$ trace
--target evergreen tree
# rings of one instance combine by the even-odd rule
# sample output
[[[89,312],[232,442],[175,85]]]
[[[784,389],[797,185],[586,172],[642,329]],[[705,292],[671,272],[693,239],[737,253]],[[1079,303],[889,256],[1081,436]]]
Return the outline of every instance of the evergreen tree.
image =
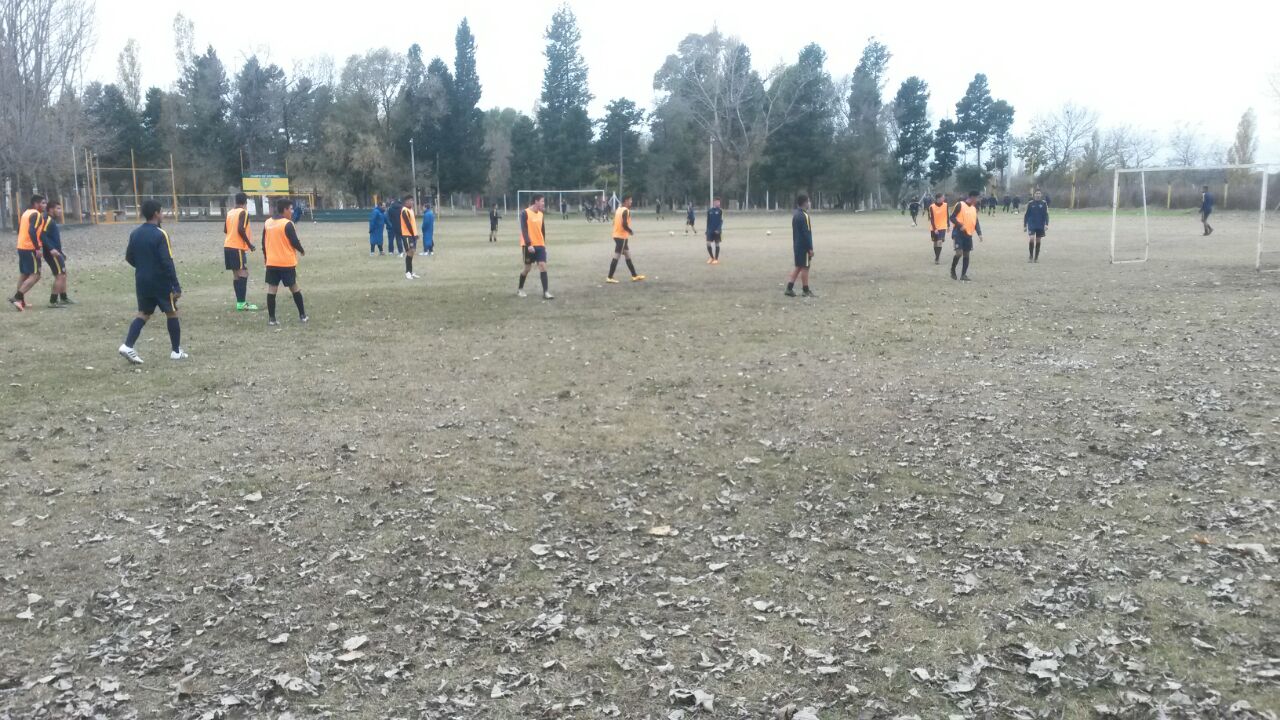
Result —
[[[932,185],[937,186],[949,177],[954,171],[958,163],[957,132],[956,123],[948,118],[941,119],[934,135],[933,150],[933,160],[930,165],[929,178]]]
[[[483,92],[476,68],[476,44],[465,17],[459,25],[455,37],[455,58],[453,79],[448,96],[448,107],[446,136],[448,140],[447,163],[442,156],[442,162],[448,170],[442,170],[442,184],[446,191],[478,192],[484,189],[489,173],[490,156],[485,147],[484,113],[477,107]]]
[[[803,189],[812,194],[815,182],[829,170],[832,156],[821,149],[829,146],[834,133],[833,118],[834,85],[825,68],[826,53],[816,44],[810,44],[801,51],[797,63],[787,68],[776,82],[779,86],[775,92],[784,93],[791,91],[786,86],[792,86],[797,107],[793,119],[768,138],[764,152],[763,175],[769,186],[779,192]]]
[[[633,101],[623,98],[612,100],[606,107],[606,116],[599,121],[600,131],[596,146],[596,180],[610,182],[614,188],[618,186],[618,166],[620,151],[623,159],[623,174],[624,190],[637,191],[643,184],[644,172],[639,130],[645,119],[644,112],[638,109]]]
[[[178,92],[181,105],[179,115],[179,141],[183,150],[181,163],[182,186],[189,191],[223,191],[228,185],[238,184],[239,155],[235,148],[228,119],[228,104],[229,85],[223,64],[210,45],[204,54],[193,57],[178,82]]]
[[[545,167],[544,182],[559,187],[581,187],[589,176],[592,151],[592,129],[587,107],[592,98],[588,89],[587,66],[579,50],[581,35],[574,13],[568,5],[562,5],[553,15],[545,34],[547,45],[544,53],[547,59],[540,103],[537,113],[537,123],[542,145],[541,154]]]
[[[929,95],[927,83],[913,75],[901,84],[893,104],[894,115],[898,129],[897,140],[894,156],[900,176],[911,191],[921,190],[928,180],[928,162],[933,138],[930,128],[927,106]]]
[[[519,190],[536,189],[544,184],[543,161],[541,154],[542,145],[534,121],[521,113],[511,128],[510,183],[510,191],[514,193]]]
[[[1005,189],[1005,173],[1011,159],[1013,148],[1013,140],[1010,132],[1014,119],[1014,108],[1004,100],[998,100],[992,103],[989,113],[989,120],[991,132],[992,156],[985,169],[998,171],[1000,176],[1000,189]]]
[[[887,47],[872,37],[866,45],[851,80],[848,100],[849,122],[844,141],[845,151],[843,155],[846,164],[842,172],[845,187],[853,203],[859,203],[868,198],[880,181],[883,168],[888,162],[887,139],[883,121],[882,85],[887,66],[891,55]]]
[[[244,170],[248,172],[283,172],[285,145],[280,130],[284,123],[283,110],[286,104],[285,72],[274,64],[263,66],[255,55],[249,58],[236,77],[236,90],[231,109],[231,115],[239,147],[244,152]]]
[[[978,72],[974,77],[961,100],[956,103],[956,127],[959,140],[969,148],[977,151],[977,165],[982,166],[982,148],[986,145],[992,134],[992,122],[991,111],[993,103],[986,75]]]

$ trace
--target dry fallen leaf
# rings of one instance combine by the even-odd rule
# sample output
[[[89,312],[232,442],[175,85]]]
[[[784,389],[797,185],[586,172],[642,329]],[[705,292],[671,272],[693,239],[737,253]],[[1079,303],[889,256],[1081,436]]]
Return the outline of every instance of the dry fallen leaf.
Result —
[[[651,528],[647,533],[652,536],[665,537],[675,536],[678,535],[678,531],[667,525],[662,525]]]
[[[283,644],[288,642],[290,634],[286,632],[278,635],[268,640],[268,643],[278,645]]]
[[[368,640],[367,636],[361,635],[357,635],[348,639],[343,642],[342,647],[344,650],[351,651],[356,650],[365,645]]]
[[[351,651],[335,657],[335,659],[340,662],[352,662],[361,658],[365,657],[365,653],[358,651]]]
[[[551,552],[550,546],[543,544],[535,544],[529,548],[532,553],[537,556],[545,556]]]
[[[245,502],[253,503],[260,502],[263,498],[263,494],[259,491],[255,491],[242,497]]]

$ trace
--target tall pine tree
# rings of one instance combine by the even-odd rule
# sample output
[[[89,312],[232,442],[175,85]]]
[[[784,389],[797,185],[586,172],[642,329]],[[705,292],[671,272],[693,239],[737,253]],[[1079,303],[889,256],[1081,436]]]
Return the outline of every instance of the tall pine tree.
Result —
[[[536,189],[544,185],[542,146],[534,120],[522,114],[516,118],[511,130],[511,148],[509,178],[510,190],[513,194],[520,190]]]
[[[833,83],[825,68],[826,53],[816,44],[809,44],[801,52],[795,65],[789,66],[777,80],[779,93],[795,92],[796,111],[792,119],[767,139],[764,152],[763,176],[774,194],[804,189],[812,195],[816,180],[826,173],[831,164],[830,154],[821,150],[830,144],[833,134]]]
[[[476,67],[476,43],[465,17],[459,25],[455,37],[455,59],[453,79],[448,95],[447,136],[448,141],[446,170],[442,169],[442,186],[445,191],[478,192],[484,189],[489,173],[490,156],[485,147],[484,113],[478,108],[482,90]]]
[[[948,118],[940,120],[934,136],[933,147],[933,160],[930,165],[929,176],[931,183],[936,187],[952,175],[958,163],[957,134],[956,122]]]
[[[848,99],[849,123],[845,137],[845,166],[842,173],[845,187],[854,203],[861,203],[869,197],[880,181],[883,168],[888,163],[887,139],[882,116],[883,107],[882,88],[888,62],[891,56],[887,47],[874,38],[869,38],[851,80]]]
[[[624,191],[636,191],[643,185],[644,169],[638,128],[643,126],[645,115],[630,99],[621,98],[611,101],[606,107],[606,116],[598,122],[600,130],[596,146],[596,180],[609,182],[616,188],[619,182],[618,174],[620,153],[622,158]]]
[[[930,128],[927,106],[929,98],[928,84],[914,75],[902,83],[895,97],[893,107],[898,133],[894,156],[900,175],[908,189],[914,193],[928,182],[928,164],[933,138]]]
[[[977,151],[977,165],[982,166],[982,150],[989,140],[992,133],[991,109],[994,102],[991,95],[986,74],[979,73],[974,76],[961,100],[956,103],[956,127],[959,139],[969,148]]]
[[[238,182],[239,155],[236,149],[228,117],[229,85],[224,65],[210,45],[204,54],[193,57],[178,81],[178,91],[181,103],[179,140],[184,151],[180,164],[181,185],[188,191],[216,192]]]
[[[585,183],[591,171],[592,140],[593,134],[587,107],[592,98],[588,88],[587,66],[579,50],[581,35],[574,13],[566,3],[555,12],[545,34],[547,45],[544,52],[547,60],[537,116],[539,133],[542,145],[541,154],[545,167],[544,181],[551,186],[576,189]]]

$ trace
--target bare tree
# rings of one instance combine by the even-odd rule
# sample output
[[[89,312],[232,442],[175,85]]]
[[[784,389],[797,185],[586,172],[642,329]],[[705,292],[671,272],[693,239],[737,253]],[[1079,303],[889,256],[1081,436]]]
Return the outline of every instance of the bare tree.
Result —
[[[1113,166],[1121,168],[1142,168],[1156,156],[1158,149],[1158,141],[1152,133],[1127,125],[1110,128],[1106,132],[1104,142],[1105,151],[1104,155]]]
[[[60,104],[65,111],[73,104],[74,90],[79,85],[83,62],[93,44],[94,6],[86,0],[0,0],[0,114],[0,174],[17,176],[20,184],[54,179],[63,174],[54,169],[69,165],[69,158],[64,151],[81,113],[55,112],[51,109]]]
[[[1184,123],[1179,123],[1172,132],[1167,143],[1170,153],[1168,161],[1170,165],[1181,167],[1191,167],[1199,164],[1205,155],[1205,146],[1198,127]]]
[[[130,37],[118,57],[118,83],[122,93],[134,111],[140,111],[142,107],[142,94],[141,63],[139,53],[139,43]]]
[[[1070,168],[1082,158],[1097,130],[1098,116],[1095,111],[1068,102],[1051,115],[1038,117],[1033,121],[1031,133],[1018,143],[1018,151],[1031,172],[1047,171],[1052,172],[1061,172]]]
[[[188,66],[195,56],[194,43],[194,23],[180,11],[175,17],[172,26],[176,60],[180,71]]]

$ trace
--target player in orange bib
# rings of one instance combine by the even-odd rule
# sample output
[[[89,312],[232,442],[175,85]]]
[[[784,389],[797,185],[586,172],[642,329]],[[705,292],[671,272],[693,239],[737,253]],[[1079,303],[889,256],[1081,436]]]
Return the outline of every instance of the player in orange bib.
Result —
[[[263,225],[262,246],[266,269],[265,278],[267,286],[267,304],[270,326],[277,326],[276,309],[276,297],[279,285],[284,284],[291,292],[299,314],[300,322],[306,323],[309,319],[306,313],[302,293],[297,282],[298,255],[306,255],[291,219],[293,202],[286,198],[276,200],[276,213]]]
[[[940,264],[940,257],[950,222],[945,194],[937,192],[933,202],[928,207],[928,212],[930,224],[930,235],[933,245],[935,260],[935,264]]]
[[[615,244],[615,250],[605,283],[614,284],[618,282],[614,277],[619,260],[624,256],[633,282],[643,281],[646,277],[638,273],[632,261],[629,246],[629,239],[634,235],[629,223],[631,216],[630,212],[633,201],[632,197],[628,195],[623,198],[622,204],[614,216],[612,236]]]
[[[257,311],[259,306],[246,302],[248,274],[248,253],[256,250],[250,239],[250,221],[247,209],[247,194],[238,192],[235,198],[236,207],[228,211],[224,224],[224,263],[225,269],[232,272],[237,311]]]
[[[952,279],[969,281],[968,271],[970,263],[970,254],[974,248],[973,239],[975,235],[982,241],[982,232],[979,219],[980,194],[976,191],[970,191],[966,200],[958,203],[950,218],[953,226],[953,237],[955,248],[950,274]],[[956,269],[961,260],[963,262],[960,276],[957,278]]]
[[[45,197],[36,193],[31,198],[29,209],[23,212],[18,229],[17,244],[19,275],[16,292],[8,301],[19,311],[24,311],[28,307],[25,301],[25,295],[41,279],[41,236],[44,214],[47,206]]]
[[[534,194],[530,206],[520,213],[521,249],[524,267],[519,276],[517,296],[522,298],[527,297],[524,288],[527,277],[535,263],[538,265],[544,300],[555,299],[548,289],[549,283],[546,267],[547,253],[545,242],[545,197],[540,194]]]

